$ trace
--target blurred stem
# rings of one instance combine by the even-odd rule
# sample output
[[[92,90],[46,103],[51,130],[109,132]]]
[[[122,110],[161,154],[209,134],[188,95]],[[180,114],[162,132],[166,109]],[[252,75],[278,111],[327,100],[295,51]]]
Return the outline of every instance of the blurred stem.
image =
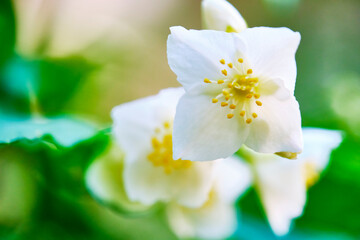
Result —
[[[38,99],[35,92],[32,84],[31,81],[28,81],[27,84],[27,86],[29,94],[29,102],[30,112],[32,116],[32,117],[37,118],[43,117],[42,116],[40,108]]]

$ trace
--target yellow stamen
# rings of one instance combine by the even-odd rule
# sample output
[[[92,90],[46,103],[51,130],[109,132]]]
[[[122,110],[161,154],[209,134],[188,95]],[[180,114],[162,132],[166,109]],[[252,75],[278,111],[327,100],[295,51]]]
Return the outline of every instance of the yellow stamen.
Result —
[[[258,115],[256,113],[252,113],[253,118],[257,118]]]
[[[221,106],[224,107],[228,105],[228,103],[226,102],[221,102]]]
[[[239,63],[243,63],[243,59],[241,58],[239,58],[238,61]]]
[[[232,83],[228,83],[228,88],[232,88],[233,87]]]
[[[245,111],[241,111],[240,114],[240,116],[244,117],[245,115]]]
[[[262,106],[262,102],[258,101],[256,101],[256,103],[258,106]]]
[[[170,128],[170,123],[168,122],[166,122],[163,124],[166,129]]]
[[[224,83],[224,80],[218,80],[217,83],[220,84]]]
[[[228,64],[229,68],[233,68],[233,64],[231,63]]]
[[[247,93],[246,98],[250,98],[248,99],[252,98],[253,94],[248,94]]]
[[[227,114],[227,118],[230,119],[235,115],[233,114],[229,113],[231,114]]]
[[[250,119],[249,117],[246,121],[247,124],[250,124],[252,121],[251,117]]]
[[[217,103],[218,101],[218,99],[214,98],[212,99],[212,103]]]
[[[234,104],[232,104],[228,107],[231,109],[235,109],[236,107],[236,105]]]
[[[260,94],[256,93],[255,95],[254,93],[254,97],[257,99],[261,98],[260,97]]]
[[[211,83],[211,81],[207,78],[205,78],[204,81],[206,83]]]
[[[252,69],[248,69],[247,72],[247,74],[252,74],[253,73]]]
[[[220,62],[221,64],[225,64],[225,60],[223,59],[221,59]]]
[[[227,76],[227,70],[225,69],[224,68],[221,72],[226,76]]]
[[[225,98],[226,102],[227,101],[230,99],[230,95],[226,95]]]

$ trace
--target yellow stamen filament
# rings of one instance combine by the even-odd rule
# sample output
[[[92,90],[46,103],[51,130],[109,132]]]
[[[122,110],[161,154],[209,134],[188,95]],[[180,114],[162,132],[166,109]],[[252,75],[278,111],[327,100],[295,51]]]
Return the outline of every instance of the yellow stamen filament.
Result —
[[[247,124],[250,124],[252,121],[251,117],[250,119],[249,117],[246,121]]]
[[[223,59],[221,59],[220,62],[221,64],[225,64],[225,60]]]
[[[207,78],[205,78],[204,81],[206,83],[211,83],[211,81]]]
[[[227,71],[228,70],[224,69],[221,71],[222,73],[223,74],[226,76],[227,76]]]
[[[227,113],[227,118],[230,119],[235,115],[231,113],[229,113],[228,115]]]
[[[233,64],[231,63],[229,63],[228,66],[229,68],[233,68]]]
[[[217,103],[218,101],[218,99],[214,98],[212,99],[212,103]]]
[[[258,101],[256,101],[256,103],[258,106],[262,106],[262,102]]]
[[[224,107],[228,105],[228,103],[226,102],[221,102],[221,106]]]
[[[247,74],[252,74],[253,73],[252,69],[248,69],[247,72]]]
[[[239,58],[238,61],[239,63],[243,63],[243,59],[241,58]]]
[[[245,115],[245,111],[241,111],[240,114],[240,116],[244,117]]]
[[[232,104],[228,107],[231,109],[235,109],[236,107],[236,105],[234,104]]]
[[[224,80],[218,80],[217,83],[220,84],[224,83]]]
[[[259,116],[255,113],[252,113],[253,118],[257,118]]]

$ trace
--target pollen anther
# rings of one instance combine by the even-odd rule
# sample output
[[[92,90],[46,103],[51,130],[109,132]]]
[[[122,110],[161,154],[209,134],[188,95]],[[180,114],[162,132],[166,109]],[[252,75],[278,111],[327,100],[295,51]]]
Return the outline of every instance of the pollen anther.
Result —
[[[252,74],[253,73],[252,69],[248,69],[247,72],[247,74]]]
[[[252,98],[253,95],[252,94],[248,94],[247,93],[246,98],[250,98],[248,99]]]
[[[220,84],[224,83],[224,80],[218,80],[217,83]]]
[[[214,98],[212,99],[212,103],[217,103],[218,101],[218,99]]]
[[[235,109],[236,107],[236,105],[234,104],[232,104],[228,107],[231,109]]]
[[[204,81],[206,83],[211,83],[211,81],[207,78],[205,78]]]
[[[258,115],[256,113],[252,113],[253,118],[257,118]]]
[[[258,106],[262,106],[262,102],[258,101],[256,101],[256,103]]]
[[[227,118],[230,119],[235,115],[230,113],[228,115],[227,113]]]
[[[250,124],[252,121],[251,117],[250,119],[249,117],[246,121],[247,124]]]
[[[227,71],[228,70],[224,69],[221,71],[222,73],[223,74],[226,76],[227,76]]]
[[[239,63],[243,63],[243,59],[241,58],[239,58],[238,61]]]
[[[255,95],[254,93],[254,97],[257,99],[261,98],[260,97],[260,94],[256,93]]]
[[[221,106],[224,107],[228,105],[228,103],[226,102],[221,102]]]
[[[231,63],[228,64],[229,68],[233,68],[233,64]]]
[[[240,116],[244,117],[245,115],[245,111],[241,111],[240,114]]]
[[[223,59],[221,59],[220,62],[221,64],[225,64],[225,60]]]

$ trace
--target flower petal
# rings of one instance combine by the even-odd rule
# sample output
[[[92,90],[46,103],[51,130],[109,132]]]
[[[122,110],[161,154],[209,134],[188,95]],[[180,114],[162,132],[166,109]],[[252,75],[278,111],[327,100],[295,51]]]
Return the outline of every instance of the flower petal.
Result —
[[[113,109],[111,114],[114,122],[113,131],[116,139],[125,153],[127,157],[137,156],[143,152],[147,152],[151,147],[151,138],[154,133],[155,128],[159,127],[166,121],[172,121],[174,117],[177,103],[180,97],[185,91],[181,88],[170,88],[160,91],[158,95],[136,100],[135,101],[119,105]]]
[[[342,140],[341,132],[339,131],[322,129],[312,128],[303,128],[304,144],[304,150],[300,157],[302,161],[309,161],[314,163],[317,171],[322,171],[327,165],[329,161],[330,157],[331,151],[339,145]]]
[[[116,146],[112,146],[110,150],[90,165],[86,172],[86,186],[93,197],[106,205],[115,208],[125,214],[131,215],[148,213],[150,206],[146,206],[139,203],[130,201],[125,193],[123,181],[123,158],[122,154]]]
[[[132,201],[138,201],[146,205],[151,205],[158,201],[164,201],[166,202],[171,200],[184,206],[193,207],[199,207],[206,201],[213,182],[213,162],[205,162],[193,163],[188,169],[177,169],[167,175],[162,167],[156,167],[148,160],[146,155],[143,156],[139,156],[139,158],[130,160],[126,163],[124,171],[124,180],[126,192]]]
[[[262,96],[260,99],[262,103],[261,107],[257,106],[253,103],[252,110],[256,112],[258,116],[250,125],[250,132],[245,144],[257,152],[267,153],[284,152],[292,152],[297,153],[301,152],[303,147],[301,125],[301,117],[298,103],[295,98],[292,96],[282,101],[270,96]]]
[[[234,206],[220,201],[215,196],[211,203],[206,203],[203,207],[194,209],[182,207],[176,204],[169,205],[167,209],[167,214],[170,226],[177,235],[182,238],[195,238],[195,237],[203,239],[224,239],[233,233],[236,228],[236,212]]]
[[[241,194],[249,187],[252,182],[252,176],[249,165],[243,161],[235,155],[222,160],[218,160],[215,168],[216,174],[214,186],[221,200],[228,203],[234,203]]]
[[[237,119],[227,119],[226,115],[228,114],[229,108],[223,108],[211,102],[211,96],[198,94],[194,90],[183,95],[178,104],[174,122],[173,139],[173,156],[175,160],[180,158],[195,161],[206,161],[230,156],[240,148],[248,134],[248,129],[243,121],[237,121]]]
[[[301,163],[297,161],[292,161],[273,155],[273,161],[256,161],[254,167],[257,180],[257,188],[267,216],[269,223],[275,234],[280,235],[285,235],[289,230],[292,219],[297,217],[302,214],[306,199],[306,188],[303,176],[302,167]],[[270,155],[268,154],[260,154],[263,155]]]
[[[222,58],[226,62],[230,62],[236,59],[237,54],[245,49],[245,47],[242,41],[236,34],[209,30],[187,30],[182,27],[170,27],[171,33],[169,36],[167,43],[167,54],[169,66],[177,76],[179,81],[184,87],[187,90],[196,85],[203,83],[205,78],[216,80],[223,77],[221,70],[225,68],[219,62]]]
[[[206,29],[210,29],[230,32],[229,30],[236,32],[240,32],[247,28],[247,24],[239,12],[228,2],[224,0],[202,0],[202,18],[203,24]]]
[[[257,28],[249,28],[241,32],[240,34],[247,46],[246,56],[251,65],[253,72],[258,76],[263,76],[267,78],[281,78],[284,82],[284,84],[292,95],[294,91],[296,78],[296,67],[295,54],[300,41],[300,34],[287,28],[255,27]]]

